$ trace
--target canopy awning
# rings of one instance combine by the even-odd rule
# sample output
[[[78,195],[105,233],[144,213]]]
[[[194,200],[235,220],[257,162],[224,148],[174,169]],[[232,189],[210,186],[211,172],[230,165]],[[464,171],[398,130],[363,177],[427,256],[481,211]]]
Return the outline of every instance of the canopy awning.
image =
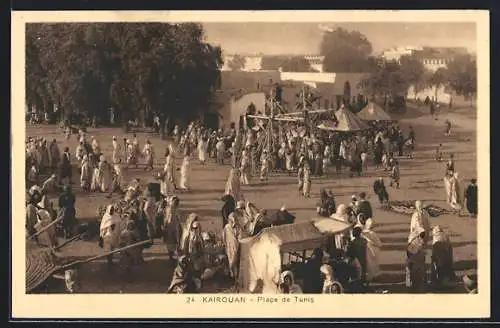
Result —
[[[370,101],[357,115],[360,119],[367,121],[390,121],[392,120],[390,116],[385,112],[386,111],[373,102]]]

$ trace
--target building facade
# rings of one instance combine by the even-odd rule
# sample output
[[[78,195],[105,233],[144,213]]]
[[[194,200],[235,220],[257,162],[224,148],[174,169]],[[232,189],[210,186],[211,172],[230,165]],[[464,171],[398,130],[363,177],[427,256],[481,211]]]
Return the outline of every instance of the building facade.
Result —
[[[277,71],[281,68],[281,64],[286,60],[292,57],[295,57],[295,55],[274,55],[252,54],[245,54],[239,56],[243,57],[245,63],[243,68],[240,70],[249,72],[262,70],[266,71],[275,70]],[[316,55],[302,55],[308,61],[312,68],[318,72],[323,72],[323,64],[324,56]],[[234,59],[236,55],[232,54],[224,55],[224,64],[221,70],[224,71],[231,71],[229,63]]]
[[[468,54],[467,48],[463,47],[416,47],[408,46],[406,47],[399,47],[383,51],[381,55],[382,59],[386,61],[395,61],[400,62],[401,57],[406,56],[411,56],[421,61],[425,68],[433,73],[440,68],[446,68],[449,63],[459,56]]]

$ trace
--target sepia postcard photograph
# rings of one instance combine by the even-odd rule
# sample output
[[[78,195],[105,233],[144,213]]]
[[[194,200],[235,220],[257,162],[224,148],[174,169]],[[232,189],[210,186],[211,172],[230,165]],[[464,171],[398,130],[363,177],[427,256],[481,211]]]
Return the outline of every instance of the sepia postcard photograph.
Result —
[[[464,10],[394,11],[343,11],[21,12],[12,12],[12,219],[12,318],[323,318],[489,318],[490,295],[489,12]]]

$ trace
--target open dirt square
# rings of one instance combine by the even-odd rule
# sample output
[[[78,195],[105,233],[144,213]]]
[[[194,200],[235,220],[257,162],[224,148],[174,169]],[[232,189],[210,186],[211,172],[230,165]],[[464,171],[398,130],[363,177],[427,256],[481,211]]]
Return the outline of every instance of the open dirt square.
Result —
[[[364,176],[351,178],[346,173],[338,179],[332,171],[329,178],[313,178],[311,198],[304,198],[297,192],[297,177],[273,173],[268,182],[260,183],[255,177],[252,186],[241,186],[246,199],[255,203],[259,208],[276,209],[284,205],[294,214],[299,222],[316,216],[316,204],[321,187],[331,189],[335,195],[337,204],[348,204],[353,193],[366,192],[374,208],[374,230],[379,236],[382,242],[380,261],[382,273],[373,284],[394,293],[404,292],[404,269],[410,216],[381,210],[372,189],[374,180],[379,176],[384,176],[391,200],[419,200],[448,209],[445,199],[443,180],[445,162],[435,162],[434,157],[436,144],[443,144],[444,158],[453,152],[456,160],[456,170],[460,175],[462,190],[472,178],[476,178],[476,119],[472,109],[456,109],[451,112],[442,111],[437,120],[413,107],[398,122],[405,132],[411,123],[416,133],[416,149],[413,159],[400,158],[401,189],[389,188],[387,173],[381,169],[375,170],[369,160],[369,170]],[[156,238],[155,244],[144,252],[145,264],[136,268],[133,281],[127,280],[120,271],[109,272],[105,260],[88,263],[81,269],[82,293],[165,293],[170,283],[174,263],[166,260],[166,252],[163,242]],[[220,233],[223,227],[220,211],[222,205],[220,198],[223,194],[231,165],[216,165],[213,160],[202,166],[193,157],[190,176],[190,192],[179,194],[183,220],[191,211],[201,215],[202,230]],[[453,245],[455,268],[459,275],[477,268],[477,238],[476,219],[467,216],[443,215],[430,220],[432,225],[440,225],[446,229]],[[76,196],[76,215],[78,220],[98,220],[98,210],[100,206],[109,204],[110,200],[101,193],[83,193],[79,186],[79,176],[75,167],[73,175],[73,191]],[[161,140],[157,134],[137,133],[141,148],[147,139],[151,140],[156,152],[154,172],[145,172],[142,167],[125,170],[125,184],[132,179],[140,178],[142,183],[155,182],[153,174],[161,170],[164,164],[163,152],[171,140]],[[26,136],[43,136],[48,140],[57,139],[60,149],[69,146],[73,157],[77,142],[75,135],[66,141],[57,125],[33,125],[27,124]],[[125,135],[120,128],[89,128],[87,135],[97,138],[106,157],[110,159],[112,150],[112,135],[120,140],[131,135]],[[62,256],[86,258],[103,252],[96,241],[78,241],[64,248]],[[205,284],[201,292],[231,292],[227,287]],[[444,122],[447,117],[453,124],[452,136],[444,136]],[[64,292],[62,284],[49,287],[46,292]],[[180,166],[181,159],[177,158],[176,167]]]

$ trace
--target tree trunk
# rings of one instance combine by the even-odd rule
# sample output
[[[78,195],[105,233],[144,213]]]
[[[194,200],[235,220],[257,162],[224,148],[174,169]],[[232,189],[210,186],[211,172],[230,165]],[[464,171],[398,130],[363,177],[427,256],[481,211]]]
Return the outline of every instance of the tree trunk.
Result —
[[[435,88],[435,102],[437,105],[438,101],[438,91],[439,85],[436,85]]]

